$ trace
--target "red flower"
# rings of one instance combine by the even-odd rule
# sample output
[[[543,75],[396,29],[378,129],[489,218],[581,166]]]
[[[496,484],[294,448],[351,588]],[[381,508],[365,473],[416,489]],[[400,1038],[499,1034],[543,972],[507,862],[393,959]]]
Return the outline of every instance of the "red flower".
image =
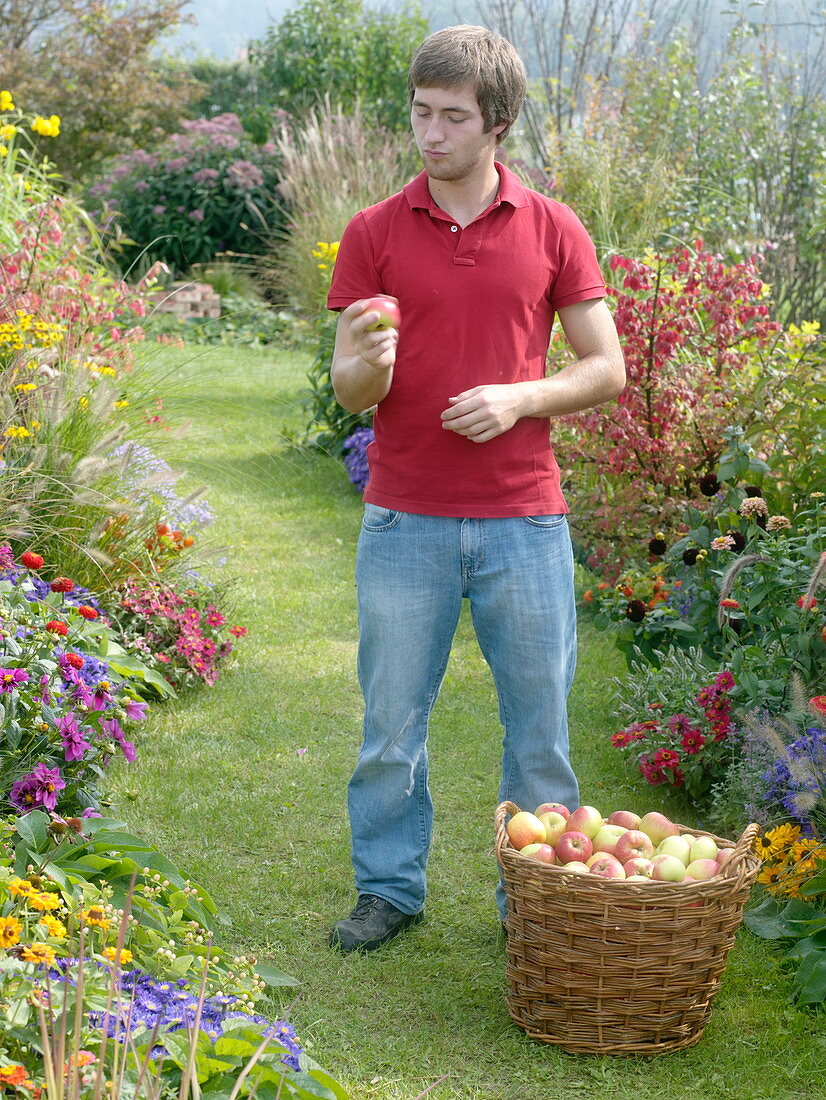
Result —
[[[99,615],[98,611],[92,607],[87,605],[80,605],[77,609],[79,614],[84,618],[91,621],[96,619]]]
[[[702,733],[696,730],[690,730],[683,734],[681,741],[682,748],[688,754],[692,755],[698,753],[702,748],[705,743],[705,738]]]
[[[20,560],[25,567],[32,570],[39,570],[44,564],[44,558],[40,555],[36,553],[27,551],[22,554]]]
[[[45,629],[50,632],[62,636],[66,636],[68,633],[68,627],[66,623],[58,620],[53,620],[46,623]]]
[[[676,768],[680,761],[679,755],[676,751],[668,749],[660,749],[654,755],[652,761],[654,765],[664,769]]]
[[[85,663],[83,657],[79,654],[75,652],[70,652],[65,655],[66,662],[76,669],[79,670],[83,668]]]
[[[591,589],[587,589],[583,594],[582,598],[584,602],[589,603],[593,601],[593,594]]]
[[[826,714],[826,695],[821,695],[810,698],[809,705],[810,711],[814,714],[822,716]]]
[[[229,633],[235,637],[239,637],[246,636],[248,632],[246,628],[239,626],[233,626],[229,628]]]
[[[720,606],[724,608],[733,609],[739,609],[740,605],[738,601],[730,598],[724,598],[720,600]]]
[[[803,595],[797,599],[797,606],[803,610],[813,610],[817,608],[817,600],[813,597],[809,597],[808,601]]]
[[[74,587],[74,582],[70,579],[66,577],[59,577],[51,583],[50,586],[51,591],[57,593],[67,593],[72,591]]]

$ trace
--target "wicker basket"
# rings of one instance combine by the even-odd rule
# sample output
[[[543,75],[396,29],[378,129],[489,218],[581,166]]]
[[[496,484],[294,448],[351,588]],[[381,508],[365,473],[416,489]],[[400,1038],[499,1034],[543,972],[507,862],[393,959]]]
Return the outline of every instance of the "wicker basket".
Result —
[[[628,883],[568,872],[523,856],[510,843],[505,828],[506,819],[519,808],[507,801],[495,810],[496,852],[508,901],[507,932],[507,1002],[510,1015],[530,1036],[570,1051],[607,1054],[661,1053],[691,1046],[701,1038],[747,898],[761,863],[751,848],[759,826],[750,825],[737,843],[714,837],[719,847],[734,847],[734,854],[714,879],[693,883]],[[695,835],[713,835],[688,829]]]

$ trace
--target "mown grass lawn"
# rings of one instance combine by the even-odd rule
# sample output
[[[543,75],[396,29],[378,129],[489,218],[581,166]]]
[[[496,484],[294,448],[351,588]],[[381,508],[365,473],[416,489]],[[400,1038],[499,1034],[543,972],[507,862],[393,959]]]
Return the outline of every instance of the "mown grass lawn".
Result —
[[[293,448],[283,433],[300,432],[304,419],[298,404],[306,363],[299,354],[192,348],[158,352],[170,369],[165,410],[192,422],[179,451],[193,485],[202,482],[219,518],[209,539],[227,565],[203,571],[236,579],[234,620],[248,628],[235,664],[214,687],[154,708],[139,737],[139,764],[118,770],[111,789],[118,812],[208,889],[233,921],[224,941],[279,966],[302,982],[288,1015],[314,1057],[349,1088],[354,1099],[411,1100],[444,1076],[427,1095],[435,1100],[542,1100],[549,1096],[653,1100],[667,1097],[808,1100],[826,1091],[826,1032],[823,1015],[800,1013],[789,1005],[789,979],[765,945],[741,929],[706,1033],[696,1048],[658,1058],[575,1056],[527,1039],[506,1014],[503,949],[493,899],[496,871],[492,850],[500,736],[493,686],[464,616],[431,730],[431,768],[436,814],[427,920],[411,933],[369,957],[339,956],[326,948],[327,927],[353,904],[344,790],[359,742],[360,700],[354,672],[356,633],[352,569],[361,505],[337,460]],[[571,705],[572,749],[584,800],[605,808],[660,808],[692,823],[689,811],[623,772],[611,746],[610,679],[622,673],[622,660],[607,639],[583,622],[579,668]]]

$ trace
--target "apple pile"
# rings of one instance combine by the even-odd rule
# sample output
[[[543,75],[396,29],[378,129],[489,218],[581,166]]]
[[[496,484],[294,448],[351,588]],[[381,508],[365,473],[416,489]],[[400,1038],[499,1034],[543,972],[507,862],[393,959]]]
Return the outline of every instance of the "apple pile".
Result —
[[[713,878],[731,857],[734,848],[719,848],[713,838],[681,831],[680,827],[660,812],[650,812],[641,817],[632,811],[617,810],[604,819],[594,806],[583,805],[572,811],[560,803],[542,803],[535,812],[519,811],[509,819],[506,831],[512,845],[523,855],[574,873],[595,875],[604,878],[640,883],[649,881],[684,882],[704,881]]]

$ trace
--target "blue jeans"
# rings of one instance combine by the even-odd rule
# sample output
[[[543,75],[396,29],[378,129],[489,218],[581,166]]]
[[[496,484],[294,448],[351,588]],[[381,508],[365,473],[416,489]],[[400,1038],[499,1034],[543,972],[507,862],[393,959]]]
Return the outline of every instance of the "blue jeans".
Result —
[[[573,588],[573,558],[565,515],[486,519],[453,518],[406,513],[366,504],[356,563],[360,634],[358,669],[365,705],[362,747],[347,791],[356,890],[379,895],[406,913],[417,913],[424,905],[433,810],[428,784],[427,736],[429,715],[440,690],[464,597],[469,599],[475,634],[494,678],[504,732],[500,797],[532,811],[543,800],[579,805],[578,785],[569,761],[566,703],[576,661],[576,618]],[[497,899],[501,913],[506,905],[500,884]]]

